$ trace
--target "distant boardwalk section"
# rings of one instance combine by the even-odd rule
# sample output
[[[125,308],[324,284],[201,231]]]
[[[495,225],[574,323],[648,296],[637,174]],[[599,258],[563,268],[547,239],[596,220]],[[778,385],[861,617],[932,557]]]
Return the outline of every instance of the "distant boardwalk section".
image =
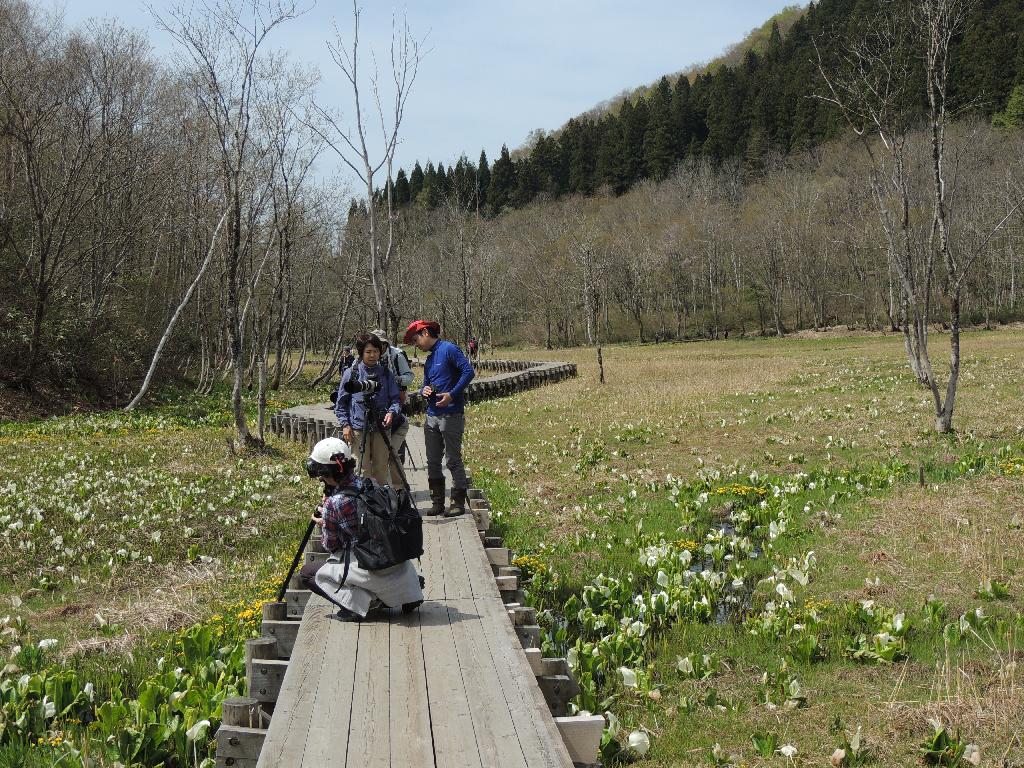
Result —
[[[475,378],[465,390],[466,400],[471,402],[508,396],[549,383],[557,382],[577,375],[577,368],[575,364],[564,362],[489,360],[476,363],[477,370],[494,371],[492,375]],[[330,402],[286,409],[270,416],[271,431],[279,436],[310,444],[326,437],[341,436]],[[422,412],[425,408],[425,401],[416,393],[410,395],[408,405],[414,412]]]

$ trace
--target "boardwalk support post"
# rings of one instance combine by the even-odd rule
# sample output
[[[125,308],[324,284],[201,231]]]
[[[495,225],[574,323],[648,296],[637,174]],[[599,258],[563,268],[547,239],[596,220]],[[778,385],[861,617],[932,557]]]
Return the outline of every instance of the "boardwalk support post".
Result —
[[[233,768],[255,768],[267,731],[262,727],[265,717],[256,698],[246,697],[233,697],[224,700],[222,704],[222,723],[216,734],[217,747],[216,752],[218,766],[229,766]]]
[[[589,716],[555,717],[555,722],[571,758],[575,765],[590,766],[597,764],[601,736],[605,726],[604,717],[599,715],[587,715]]]

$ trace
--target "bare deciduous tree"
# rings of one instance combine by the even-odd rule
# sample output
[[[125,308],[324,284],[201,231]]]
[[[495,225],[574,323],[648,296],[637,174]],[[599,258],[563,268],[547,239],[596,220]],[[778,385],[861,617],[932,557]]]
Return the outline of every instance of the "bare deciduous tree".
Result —
[[[353,98],[353,128],[344,129],[339,115],[319,105],[314,107],[327,130],[314,123],[309,123],[365,186],[369,240],[369,270],[376,308],[376,322],[396,335],[399,321],[395,311],[388,282],[388,276],[395,245],[395,221],[392,168],[408,97],[415,82],[421,58],[420,42],[414,39],[404,19],[401,28],[393,29],[390,57],[390,74],[393,90],[386,102],[379,71],[375,67],[369,78],[370,95],[374,106],[373,113],[364,106],[364,83],[360,69],[360,22],[361,10],[353,0],[353,26],[351,42],[347,44],[341,32],[335,26],[335,40],[327,44],[333,61],[349,83]],[[384,233],[379,231],[377,175],[382,171],[385,179],[383,186],[385,212]],[[379,123],[381,147],[379,158],[374,156],[369,135],[374,121]]]

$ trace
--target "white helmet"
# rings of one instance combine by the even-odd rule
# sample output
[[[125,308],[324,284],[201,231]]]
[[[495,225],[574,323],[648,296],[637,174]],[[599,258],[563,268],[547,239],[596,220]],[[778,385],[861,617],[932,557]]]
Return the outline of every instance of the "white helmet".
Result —
[[[336,437],[330,437],[319,441],[314,446],[309,457],[313,462],[326,465],[334,464],[338,460],[346,460],[351,458],[352,453],[348,444],[344,441]]]
[[[319,441],[313,448],[311,454],[305,461],[305,468],[310,478],[317,479],[328,477],[341,477],[344,471],[343,463],[351,458],[351,451],[347,443],[337,438],[332,437]]]

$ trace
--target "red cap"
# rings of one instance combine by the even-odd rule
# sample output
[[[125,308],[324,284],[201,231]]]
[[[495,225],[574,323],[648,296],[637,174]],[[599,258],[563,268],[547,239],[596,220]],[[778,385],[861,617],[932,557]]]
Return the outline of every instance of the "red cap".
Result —
[[[403,338],[403,343],[408,344],[413,343],[414,338],[417,334],[426,329],[431,331],[432,335],[439,336],[440,332],[440,324],[434,321],[415,320],[408,326]]]

